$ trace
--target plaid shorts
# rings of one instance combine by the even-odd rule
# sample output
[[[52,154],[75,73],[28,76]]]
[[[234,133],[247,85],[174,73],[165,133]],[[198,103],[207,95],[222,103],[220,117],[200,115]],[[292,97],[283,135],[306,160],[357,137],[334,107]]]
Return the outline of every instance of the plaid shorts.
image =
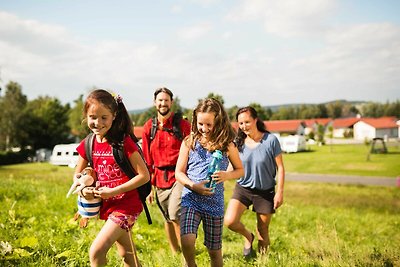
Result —
[[[223,220],[223,216],[212,216],[208,214],[202,213],[196,211],[192,208],[188,207],[182,207],[180,222],[180,226],[181,236],[188,234],[195,234],[197,238],[198,227],[203,220],[204,241],[204,245],[210,250],[218,250],[222,248],[222,240]]]
[[[127,231],[129,231],[130,228],[132,228],[137,219],[140,214],[140,213],[133,215],[128,215],[115,211],[111,213],[108,218],[109,219],[118,225],[123,229]]]

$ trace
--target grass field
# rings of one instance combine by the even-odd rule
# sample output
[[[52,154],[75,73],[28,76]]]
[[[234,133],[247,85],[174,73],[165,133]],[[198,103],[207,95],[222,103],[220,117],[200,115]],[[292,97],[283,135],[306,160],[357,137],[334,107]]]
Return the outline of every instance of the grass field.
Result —
[[[249,261],[243,260],[241,256],[243,241],[239,236],[225,228],[223,238],[224,266],[400,266],[400,188],[355,186],[287,182],[285,189],[285,202],[273,218],[270,231],[272,243],[268,255]],[[64,198],[70,186],[73,169],[37,163],[6,166],[0,166],[0,266],[88,266],[88,248],[104,222],[97,220],[91,220],[87,229],[81,229],[71,219],[76,210],[75,198]],[[154,223],[150,227],[142,214],[133,229],[133,236],[143,266],[181,266],[182,256],[171,256],[164,233],[162,217],[154,205],[150,207]],[[311,172],[314,164],[320,164],[321,173],[328,173],[329,166],[323,166],[318,160],[335,153],[337,160],[345,157],[355,159],[360,152],[355,148],[350,149],[338,146],[331,152],[329,147],[314,147],[312,152],[284,155],[287,171],[297,172],[297,161],[309,161],[309,169],[303,167],[304,172]],[[383,169],[367,175],[376,175],[394,177],[398,175],[399,155],[397,152],[384,155],[373,155],[368,163],[361,156],[359,162],[354,161],[355,166],[363,166],[364,160],[368,164],[378,164]],[[210,266],[207,253],[202,244],[203,236],[200,230],[197,245],[198,266]],[[112,249],[108,254],[109,266],[122,266],[116,250]],[[254,213],[247,211],[242,219],[254,232],[255,228]],[[234,183],[230,182],[226,184],[226,201],[230,197]],[[335,173],[344,171],[338,168]]]
[[[368,154],[370,147],[365,145],[341,145],[309,146],[307,151],[303,152],[284,155],[284,159],[285,167],[288,172],[309,173],[332,174],[370,176],[380,176],[395,177],[400,176],[400,143],[388,143],[388,153],[384,154]]]

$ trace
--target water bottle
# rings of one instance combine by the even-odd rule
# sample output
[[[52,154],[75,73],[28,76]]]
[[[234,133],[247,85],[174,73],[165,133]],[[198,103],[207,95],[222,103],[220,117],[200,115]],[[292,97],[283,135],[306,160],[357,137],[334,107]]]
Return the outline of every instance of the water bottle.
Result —
[[[208,181],[205,185],[205,187],[213,189],[212,190],[213,193],[214,191],[216,186],[216,182],[212,179],[211,175],[215,174],[213,173],[220,170],[220,163],[222,159],[223,156],[221,151],[219,150],[215,150],[212,155],[212,160],[208,167],[208,171],[207,176]]]

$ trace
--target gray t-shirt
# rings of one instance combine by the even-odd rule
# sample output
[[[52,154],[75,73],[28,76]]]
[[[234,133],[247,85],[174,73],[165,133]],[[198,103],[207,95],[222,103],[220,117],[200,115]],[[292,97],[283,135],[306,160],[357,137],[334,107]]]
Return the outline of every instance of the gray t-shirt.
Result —
[[[259,144],[254,148],[250,148],[244,144],[243,149],[240,153],[240,157],[243,164],[245,172],[244,177],[239,178],[238,182],[241,186],[252,189],[265,190],[275,187],[276,183],[275,179],[277,167],[275,161],[275,157],[282,153],[280,143],[276,136],[270,133],[265,133]]]

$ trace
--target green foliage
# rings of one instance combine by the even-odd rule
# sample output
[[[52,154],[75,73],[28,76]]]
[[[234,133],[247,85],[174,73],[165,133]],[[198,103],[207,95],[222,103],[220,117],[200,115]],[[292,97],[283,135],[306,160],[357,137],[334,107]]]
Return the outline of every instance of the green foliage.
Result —
[[[74,102],[74,106],[69,110],[68,119],[68,125],[71,130],[71,134],[76,137],[80,140],[84,138],[88,133],[87,127],[84,121],[83,114],[83,105],[84,107],[83,99],[83,95],[80,95]]]
[[[19,145],[15,134],[20,130],[16,124],[22,116],[22,111],[27,102],[27,98],[22,92],[22,87],[18,83],[10,81],[6,86],[5,96],[0,98],[0,108],[1,112],[0,121],[0,150],[7,150],[15,146]]]
[[[398,266],[400,262],[398,251],[400,244],[400,192],[398,188],[335,185],[331,184],[286,182],[284,204],[273,217],[270,228],[271,246],[267,256],[259,256],[246,262],[242,257],[243,238],[224,227],[223,242],[224,266],[232,267],[245,266]],[[45,163],[0,166],[0,255],[0,266],[89,266],[88,251],[91,243],[102,226],[103,221],[91,219],[88,228],[82,229],[71,219],[76,211],[76,201],[73,197],[65,198],[66,193],[71,185],[73,170],[66,167],[58,167]],[[153,219],[153,225],[148,226],[144,215],[140,216],[132,231],[134,241],[143,266],[180,266],[183,261],[182,255],[172,256],[165,236],[162,216],[154,204],[149,206]],[[330,155],[323,147],[317,147],[310,152],[285,155],[284,160],[290,171],[299,171],[290,164],[299,161],[313,165],[320,165],[327,164],[315,160]],[[203,244],[203,233],[200,228],[196,248],[197,266],[209,266],[208,254]],[[346,150],[336,146],[333,154],[337,158],[343,157],[352,158],[360,151],[353,147],[344,146]],[[254,233],[256,228],[254,212],[246,211],[242,220]],[[121,266],[121,261],[114,246],[108,254],[109,266]],[[233,192],[234,180],[225,184],[225,199],[227,202]],[[302,156],[298,158],[291,158],[296,155]]]
[[[3,165],[14,164],[21,163],[26,161],[28,157],[33,156],[33,154],[34,154],[32,150],[21,150],[17,152],[9,151],[0,151],[0,166]]]
[[[53,148],[55,144],[63,143],[67,143],[71,142],[70,137],[70,129],[68,125],[68,116],[70,108],[69,104],[63,106],[57,98],[52,98],[47,96],[45,97],[38,97],[37,99],[28,102],[24,109],[22,119],[16,123],[17,127],[19,130],[16,135],[18,136],[19,144],[22,146],[30,145],[33,149],[44,148]]]

